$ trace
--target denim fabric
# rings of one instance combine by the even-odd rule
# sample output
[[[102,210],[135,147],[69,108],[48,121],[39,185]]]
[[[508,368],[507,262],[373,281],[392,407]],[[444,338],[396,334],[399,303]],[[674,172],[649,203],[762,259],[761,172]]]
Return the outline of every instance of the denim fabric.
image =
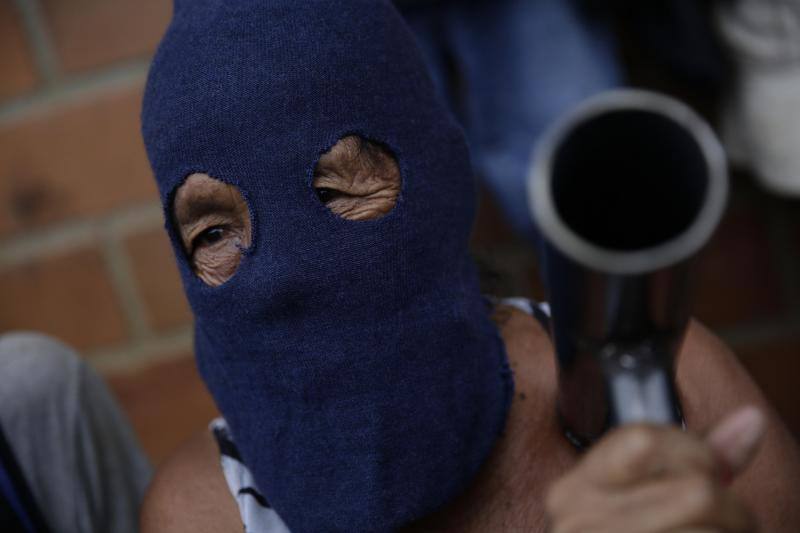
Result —
[[[412,35],[390,2],[374,0],[273,0],[196,0],[176,3],[176,12],[151,66],[142,111],[143,136],[159,189],[184,286],[195,316],[197,363],[261,492],[293,532],[390,531],[434,511],[466,487],[488,455],[504,425],[513,387],[502,341],[490,318],[467,247],[475,206],[475,192],[464,135],[436,95]],[[254,236],[235,276],[219,287],[206,286],[192,271],[171,220],[171,202],[176,189],[191,172],[203,172],[239,187],[249,204]],[[317,198],[311,185],[316,160],[340,138],[353,133],[386,145],[398,159],[403,182],[397,206],[381,219],[356,222],[335,216]]]
[[[36,533],[34,522],[31,514],[41,514],[38,508],[30,494],[30,490],[8,445],[1,425],[0,428],[0,524],[9,530],[24,533]],[[45,529],[46,527],[42,521],[38,527]]]
[[[596,93],[622,84],[623,79],[615,55],[615,41],[609,28],[599,19],[586,19],[572,1],[565,0],[453,0],[408,5],[403,12],[418,39],[438,90],[465,126],[476,169],[501,206],[509,221],[517,232],[532,239],[536,236],[527,203],[526,182],[531,156],[538,138],[552,121],[575,104]],[[451,74],[454,68],[460,81],[454,85]]]

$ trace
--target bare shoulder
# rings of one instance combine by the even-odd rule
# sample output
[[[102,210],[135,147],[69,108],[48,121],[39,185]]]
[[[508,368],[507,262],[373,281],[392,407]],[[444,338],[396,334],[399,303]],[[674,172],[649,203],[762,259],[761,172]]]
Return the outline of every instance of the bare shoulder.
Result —
[[[514,307],[500,303],[493,309],[492,318],[498,329],[505,344],[510,364],[515,365],[521,359],[529,361],[534,359],[537,363],[554,367],[554,362],[552,346],[549,339],[549,335],[533,316]]]
[[[697,321],[691,321],[677,361],[677,380],[684,406],[687,421],[696,431],[705,431],[726,414],[737,407],[748,404],[757,406],[769,412],[771,418],[775,416],[763,394],[736,357],[723,341]]]
[[[209,431],[204,430],[195,435],[178,449],[159,469],[146,494],[141,513],[141,532],[146,533],[210,533],[241,532],[242,525],[237,506],[228,489],[219,461],[219,452],[213,437]]]
[[[760,531],[785,532],[800,531],[800,449],[789,431],[768,403],[763,394],[733,353],[719,338],[697,322],[691,322],[677,364],[677,382],[687,424],[694,432],[704,433],[725,415],[741,405],[753,405],[758,407],[768,416],[768,429],[757,455],[749,467],[736,481],[733,488],[741,498],[748,503],[760,522]]]

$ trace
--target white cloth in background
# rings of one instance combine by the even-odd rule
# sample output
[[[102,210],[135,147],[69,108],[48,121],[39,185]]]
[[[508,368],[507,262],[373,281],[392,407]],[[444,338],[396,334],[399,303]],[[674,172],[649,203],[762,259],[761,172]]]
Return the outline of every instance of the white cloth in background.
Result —
[[[731,89],[722,126],[722,137],[731,158],[734,162],[748,166],[768,189],[779,194],[800,197],[800,0],[734,0],[730,2],[717,2],[716,21],[721,37],[735,62],[738,72],[736,83]]]

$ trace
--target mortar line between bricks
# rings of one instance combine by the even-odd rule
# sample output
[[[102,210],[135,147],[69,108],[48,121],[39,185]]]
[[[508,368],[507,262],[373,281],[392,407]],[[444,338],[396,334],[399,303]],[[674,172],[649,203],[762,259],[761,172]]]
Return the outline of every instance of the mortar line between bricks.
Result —
[[[149,337],[151,333],[146,316],[145,306],[139,295],[138,284],[133,274],[128,255],[123,248],[122,236],[116,234],[108,228],[104,233],[104,240],[103,253],[113,286],[120,303],[129,328],[131,341],[135,344]]]
[[[4,240],[0,240],[0,268],[12,266],[40,257],[54,254],[81,246],[97,242],[102,236],[104,231],[110,231],[121,236],[143,229],[149,229],[163,224],[161,202],[153,201],[147,203],[122,209],[115,213],[81,220],[75,220],[43,229],[27,231]]]
[[[101,373],[128,372],[143,368],[153,363],[174,360],[188,352],[191,353],[193,345],[193,326],[186,326],[161,335],[150,338],[137,343],[129,343],[120,346],[98,350],[87,353],[85,359]]]
[[[51,85],[45,86],[37,90],[7,102],[0,108],[0,126],[4,126],[29,117],[46,114],[56,107],[71,103],[85,101],[99,94],[143,84],[145,80],[149,66],[149,58],[121,63],[92,73],[77,75],[62,79]]]
[[[38,0],[14,0],[21,16],[27,37],[33,53],[38,72],[45,83],[49,85],[54,84],[58,76],[59,67],[55,52],[44,21],[41,15],[41,8]]]

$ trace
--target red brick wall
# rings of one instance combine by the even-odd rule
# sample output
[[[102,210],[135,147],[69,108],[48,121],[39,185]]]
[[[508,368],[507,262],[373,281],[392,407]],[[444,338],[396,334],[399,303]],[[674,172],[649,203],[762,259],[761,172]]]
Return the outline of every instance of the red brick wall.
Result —
[[[191,359],[191,318],[164,231],[160,206],[139,133],[139,106],[149,60],[170,18],[172,0],[0,0],[0,331],[37,330],[53,335],[73,346],[108,375],[151,456],[158,461],[190,432],[203,427],[215,410],[198,378]]]
[[[172,349],[178,336],[184,339],[182,350],[189,348],[190,317],[162,227],[161,213],[139,132],[139,107],[148,61],[171,15],[170,0],[20,0],[0,3],[0,232],[0,330],[35,329],[59,337],[103,365],[161,356],[162,347]]]

